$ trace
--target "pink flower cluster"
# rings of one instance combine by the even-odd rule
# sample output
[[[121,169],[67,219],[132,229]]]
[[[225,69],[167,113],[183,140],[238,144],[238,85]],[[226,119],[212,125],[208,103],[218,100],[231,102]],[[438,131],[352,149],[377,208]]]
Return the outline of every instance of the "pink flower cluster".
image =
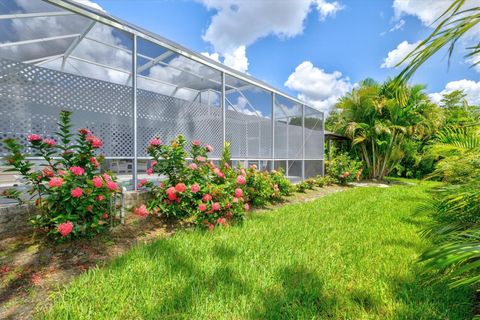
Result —
[[[83,194],[83,190],[79,187],[76,188],[70,191],[72,197],[75,198],[80,198]]]
[[[136,208],[134,208],[134,214],[142,218],[146,218],[149,214],[149,212],[145,205],[141,205],[140,207]]]
[[[42,137],[40,135],[36,134],[31,134],[27,136],[27,140],[30,142],[37,142],[42,140]]]
[[[86,140],[91,144],[92,148],[99,148],[103,146],[103,144],[102,140],[98,138],[91,134],[86,136]]]
[[[76,176],[80,176],[83,175],[85,171],[82,167],[77,166],[73,166],[68,169]]]
[[[55,140],[54,139],[50,139],[46,138],[48,139],[43,139],[43,141],[42,142],[46,144],[50,147],[52,147],[56,145],[57,144]]]
[[[49,180],[48,185],[51,187],[61,187],[64,181],[62,178],[58,177],[53,177]]]
[[[155,147],[161,145],[162,143],[162,141],[158,138],[154,137],[156,138],[154,138],[150,141],[150,145],[151,147]]]
[[[69,235],[73,230],[74,225],[73,224],[72,222],[68,221],[69,222],[65,222],[57,226],[57,231],[62,235],[60,236],[65,237]]]

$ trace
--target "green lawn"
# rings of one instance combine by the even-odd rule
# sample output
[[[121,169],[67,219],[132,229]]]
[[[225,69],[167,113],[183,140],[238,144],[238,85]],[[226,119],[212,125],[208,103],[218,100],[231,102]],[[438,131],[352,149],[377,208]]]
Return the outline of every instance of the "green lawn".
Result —
[[[396,186],[388,188],[357,188],[327,196],[312,202],[285,206],[272,212],[251,214],[244,225],[208,233],[198,231],[182,232],[168,239],[161,239],[150,245],[139,246],[117,260],[106,268],[89,271],[55,297],[53,306],[45,317],[49,319],[469,319],[472,306],[472,292],[465,289],[450,289],[444,284],[428,284],[428,277],[421,276],[422,268],[414,262],[427,242],[416,233],[427,220],[416,215],[414,211],[428,195],[431,184],[424,183],[414,186]]]

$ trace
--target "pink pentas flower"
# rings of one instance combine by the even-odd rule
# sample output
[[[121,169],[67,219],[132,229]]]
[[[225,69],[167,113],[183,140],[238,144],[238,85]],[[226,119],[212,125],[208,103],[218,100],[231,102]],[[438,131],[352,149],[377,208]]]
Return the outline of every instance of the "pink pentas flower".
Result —
[[[206,204],[202,203],[200,205],[199,203],[198,209],[199,211],[204,212],[208,209],[207,208]]]
[[[212,204],[212,210],[215,211],[219,211],[221,207],[220,204],[221,203],[215,202]]]
[[[151,164],[152,167],[155,167],[157,165],[157,161],[152,161]]]
[[[73,230],[73,226],[74,227],[73,223],[69,221],[67,221],[57,226],[57,231],[62,235],[60,236],[64,237],[68,236]]]
[[[213,152],[214,148],[210,145],[208,144],[204,146],[206,147],[205,148],[207,152]]]
[[[83,175],[85,171],[82,167],[77,166],[73,166],[69,168],[69,169],[74,175],[79,176]]]
[[[107,213],[103,213],[102,216],[103,219],[108,219],[109,215]]]
[[[80,198],[83,194],[83,190],[79,187],[76,188],[70,191],[72,197],[76,198]]]
[[[27,136],[27,140],[30,142],[37,142],[43,139],[42,138],[40,135],[36,134],[31,134]]]
[[[197,156],[195,159],[199,162],[203,163],[204,162],[206,161],[206,158],[202,156]]]
[[[250,207],[248,203],[246,203],[244,204],[244,208],[247,212],[250,208]]]
[[[92,182],[95,188],[101,188],[103,185],[103,181],[100,177],[96,176],[94,178],[93,176]]]
[[[96,157],[91,157],[89,160],[92,165],[97,168],[100,165]]]
[[[203,197],[203,201],[206,202],[207,202],[212,200],[212,196],[209,194],[205,194]]]
[[[209,231],[213,231],[215,228],[214,224],[210,223],[209,225],[208,223],[208,227]]]
[[[98,148],[102,147],[103,143],[102,140],[92,135],[88,135],[86,138],[86,140],[90,143],[93,148]]]
[[[107,181],[111,180],[111,176],[106,173],[103,173],[102,176],[105,181]]]
[[[153,138],[150,142],[150,146],[158,146],[162,144],[161,140],[160,139],[155,137],[156,138]]]
[[[66,171],[62,170],[60,170],[59,169],[58,174],[63,176],[64,175],[66,174]]]
[[[239,188],[236,188],[235,191],[235,196],[236,198],[240,198],[243,197],[243,190]]]
[[[227,223],[227,219],[223,218],[225,217],[221,217],[217,219],[217,224],[224,225],[228,224]]]
[[[81,128],[83,129],[79,129],[79,133],[83,135],[91,135],[92,133],[91,131],[85,128]]]
[[[176,192],[176,191],[175,187],[170,187],[166,190],[167,198],[171,201],[173,201],[177,199]]]
[[[225,174],[223,172],[219,171],[216,173],[219,178],[225,178]]]
[[[144,204],[139,207],[134,209],[134,214],[142,218],[146,218],[149,214],[149,212],[145,205]]]
[[[45,167],[42,171],[43,175],[47,177],[53,177],[54,175],[54,173],[51,167]]]
[[[103,201],[104,200],[104,196],[102,195],[98,195],[96,198],[97,201]]]
[[[107,181],[106,182],[106,187],[110,190],[114,191],[118,190],[118,185],[114,182],[110,180],[109,180]]]
[[[233,200],[234,203],[238,203],[239,200],[240,199],[235,197]]]
[[[192,144],[196,146],[200,146],[201,144],[200,140],[196,139],[197,140],[193,140],[192,143]]]
[[[139,181],[138,186],[141,187],[147,184],[149,182],[145,179],[143,179]]]
[[[58,177],[54,177],[49,180],[48,185],[51,187],[61,187],[63,183],[64,180],[62,178]]]
[[[180,193],[184,192],[186,189],[186,185],[183,183],[179,183],[175,186],[175,190]]]
[[[54,139],[50,139],[46,138],[45,140],[44,138],[42,142],[46,144],[51,147],[55,146],[57,144],[55,140]]]
[[[246,184],[246,180],[245,176],[241,175],[240,175],[238,176],[237,177],[237,183],[240,185],[244,185]]]
[[[154,169],[150,168],[146,170],[147,175],[152,175],[153,174],[153,170]]]
[[[197,184],[192,184],[190,188],[190,190],[192,193],[196,193],[200,191],[200,186]]]
[[[192,170],[196,170],[198,167],[195,163],[191,163],[189,166],[190,169]]]

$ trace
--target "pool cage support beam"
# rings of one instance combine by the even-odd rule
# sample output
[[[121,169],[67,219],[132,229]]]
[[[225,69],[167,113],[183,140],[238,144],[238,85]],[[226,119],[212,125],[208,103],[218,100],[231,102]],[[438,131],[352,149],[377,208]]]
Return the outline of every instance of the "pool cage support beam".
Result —
[[[223,152],[225,150],[226,134],[226,108],[225,81],[225,72],[221,72],[221,99],[222,119],[222,138],[223,144],[222,148]]]
[[[271,107],[272,109],[271,113],[272,115],[272,152],[271,156],[272,156],[271,170],[274,170],[275,166],[274,161],[275,163],[275,93],[273,92],[271,93],[272,99],[272,103]]]
[[[305,105],[302,105],[302,180],[305,180]]]
[[[132,167],[133,183],[133,187],[136,191],[138,187],[137,166],[138,155],[137,153],[138,149],[137,125],[137,35],[133,33],[132,68],[132,72],[133,78],[132,76],[133,106],[133,152],[134,154]]]

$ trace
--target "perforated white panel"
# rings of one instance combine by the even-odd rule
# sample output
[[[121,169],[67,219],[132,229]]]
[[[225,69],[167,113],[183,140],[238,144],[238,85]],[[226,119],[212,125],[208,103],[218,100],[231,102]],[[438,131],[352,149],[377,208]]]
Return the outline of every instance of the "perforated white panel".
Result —
[[[0,59],[0,119],[0,138],[13,137],[21,138],[33,132],[49,137],[57,130],[58,115],[60,110],[67,110],[74,111],[72,120],[76,129],[86,127],[103,140],[104,144],[100,151],[108,156],[117,157],[124,157],[133,156],[132,88],[130,87],[92,79],[12,61]],[[0,149],[1,155],[5,153],[5,149]]]
[[[208,143],[214,147],[214,152],[209,156],[214,157],[220,157],[223,148],[222,133],[223,128],[222,123],[222,112],[221,108],[175,98],[144,90],[138,90],[137,100],[138,114],[138,135],[139,139],[138,144],[139,156],[147,156],[146,148],[152,137],[157,136],[164,142],[169,142],[179,134],[182,134],[189,140],[199,139],[202,143]]]

